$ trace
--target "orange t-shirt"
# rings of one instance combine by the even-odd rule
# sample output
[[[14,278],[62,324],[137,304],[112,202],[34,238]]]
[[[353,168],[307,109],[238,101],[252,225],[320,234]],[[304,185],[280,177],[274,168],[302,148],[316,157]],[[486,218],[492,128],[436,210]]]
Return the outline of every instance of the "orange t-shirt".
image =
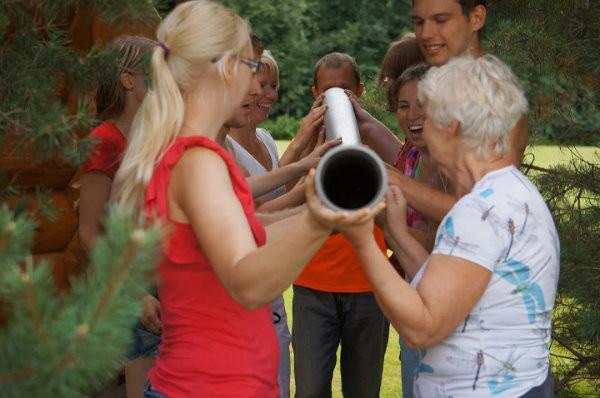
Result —
[[[295,285],[326,292],[350,293],[371,292],[372,288],[363,271],[358,258],[348,241],[343,234],[339,233],[328,238],[321,248],[311,260],[297,279]],[[375,226],[374,233],[378,245],[381,249],[383,253],[386,253],[386,248],[383,231]]]

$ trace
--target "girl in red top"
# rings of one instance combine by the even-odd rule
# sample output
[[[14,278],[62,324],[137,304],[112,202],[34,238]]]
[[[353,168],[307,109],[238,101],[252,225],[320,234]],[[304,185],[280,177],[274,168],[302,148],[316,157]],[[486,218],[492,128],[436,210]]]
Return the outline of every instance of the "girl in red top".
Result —
[[[152,53],[152,89],[144,100],[132,127],[130,142],[115,180],[115,194],[121,206],[144,214],[164,225],[163,257],[158,267],[163,331],[159,357],[149,375],[151,386],[146,396],[191,397],[277,397],[278,346],[268,305],[287,288],[334,228],[342,229],[373,217],[384,205],[349,213],[336,213],[323,207],[314,192],[314,171],[310,172],[307,182],[307,205],[286,218],[268,225],[266,230],[254,214],[254,206],[248,185],[229,154],[217,144],[224,124],[242,104],[243,98],[260,64],[255,60],[250,43],[248,24],[232,11],[212,1],[198,0],[181,3],[163,20],[156,34],[161,44]]]
[[[146,93],[142,63],[144,56],[157,43],[152,40],[136,36],[120,36],[109,45],[116,55],[114,78],[100,85],[97,90],[95,99],[98,119],[103,122],[89,134],[98,141],[88,161],[82,169],[79,211],[79,238],[85,250],[90,252],[97,237],[102,231],[102,221],[105,215],[105,208],[109,199],[113,179],[121,162],[126,145],[131,123]],[[160,338],[154,335],[160,333],[160,320],[158,314],[159,303],[153,295],[147,295],[144,299],[142,322],[146,328],[155,333],[150,333],[140,325],[135,330],[135,351],[130,355],[130,359],[125,368],[127,397],[138,397],[142,395],[147,371],[153,364],[153,357],[149,355],[152,348],[142,348],[142,342],[146,341],[149,347],[156,346]]]

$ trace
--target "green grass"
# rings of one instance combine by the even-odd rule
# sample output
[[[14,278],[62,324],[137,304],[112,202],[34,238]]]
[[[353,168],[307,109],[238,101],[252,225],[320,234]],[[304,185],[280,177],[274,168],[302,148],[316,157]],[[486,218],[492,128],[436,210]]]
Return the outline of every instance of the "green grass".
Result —
[[[533,164],[540,167],[547,167],[558,164],[567,164],[572,156],[571,150],[574,150],[581,154],[585,159],[594,159],[594,154],[600,155],[600,147],[584,147],[580,146],[576,147],[556,146],[544,146],[528,146],[525,153],[524,163],[529,163],[534,160]],[[283,154],[288,145],[289,141],[281,140],[277,140],[276,142],[279,154]]]
[[[401,397],[402,392],[400,366],[399,355],[400,351],[397,332],[390,326],[390,331],[388,344],[384,362],[384,369],[380,396],[383,398],[394,398]],[[567,147],[551,146],[533,146],[527,148],[525,160],[528,164],[533,159],[533,164],[540,167],[547,167],[559,164],[567,164],[573,155]],[[339,368],[339,349],[338,351],[338,364],[335,369],[332,383],[333,397],[342,397],[341,388],[341,380]],[[600,155],[600,148],[596,147],[575,147],[574,149],[586,159],[593,160],[596,155]],[[291,330],[292,314],[292,289],[290,288],[284,294],[284,296],[290,330]],[[277,141],[278,150],[281,155],[287,146],[289,141]],[[294,384],[293,367],[293,351],[292,353],[292,366],[291,385],[292,397],[295,390]]]
[[[568,164],[573,155],[574,150],[576,154],[580,154],[585,159],[592,161],[596,156],[600,156],[600,147],[586,147],[544,146],[531,146],[526,149],[524,163],[530,163],[532,159],[535,166],[546,167],[561,164]]]

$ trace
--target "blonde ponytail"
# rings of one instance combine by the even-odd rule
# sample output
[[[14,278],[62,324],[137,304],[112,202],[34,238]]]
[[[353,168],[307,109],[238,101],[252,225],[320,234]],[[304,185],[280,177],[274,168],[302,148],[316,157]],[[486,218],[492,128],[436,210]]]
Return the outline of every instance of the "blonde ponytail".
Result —
[[[161,45],[154,48],[151,61],[152,75],[152,85],[133,121],[130,133],[130,140],[122,162],[113,184],[112,199],[116,201],[120,208],[132,209],[135,215],[141,213],[145,190],[155,167],[165,152],[177,137],[182,127],[185,109],[183,98],[183,93],[194,89],[202,78],[207,66],[215,62],[219,62],[219,72],[223,73],[223,57],[228,56],[238,56],[249,43],[249,25],[235,13],[223,6],[208,0],[197,0],[180,4],[168,15],[158,28],[157,37]]]

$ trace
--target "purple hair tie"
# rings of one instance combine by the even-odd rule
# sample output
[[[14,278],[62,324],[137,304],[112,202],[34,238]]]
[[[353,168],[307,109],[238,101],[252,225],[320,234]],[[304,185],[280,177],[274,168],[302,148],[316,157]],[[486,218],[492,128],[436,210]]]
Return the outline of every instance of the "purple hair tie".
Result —
[[[170,52],[170,50],[163,42],[159,42],[158,45],[158,46],[162,48],[165,54],[164,55],[165,59],[169,56]]]

